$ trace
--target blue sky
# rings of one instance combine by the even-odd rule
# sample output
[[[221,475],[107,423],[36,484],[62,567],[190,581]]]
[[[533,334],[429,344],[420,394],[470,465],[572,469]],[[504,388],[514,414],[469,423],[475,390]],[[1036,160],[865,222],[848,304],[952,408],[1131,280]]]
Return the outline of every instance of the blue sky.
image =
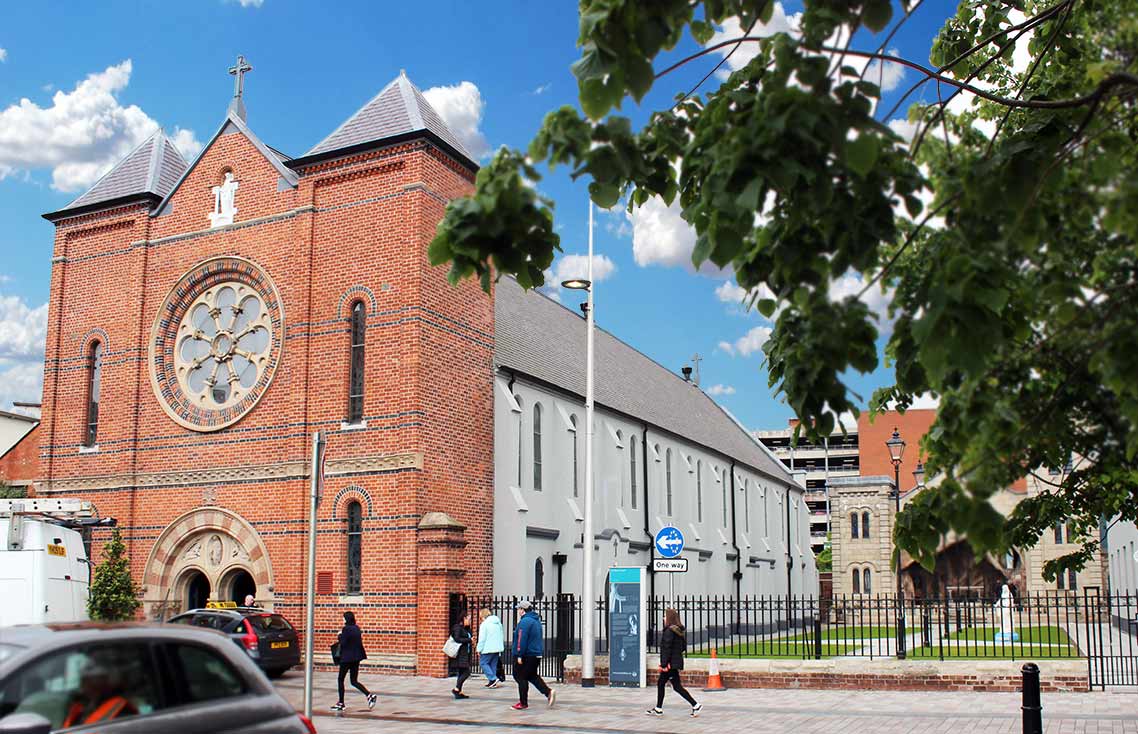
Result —
[[[436,104],[468,144],[488,150],[504,145],[525,148],[547,111],[576,101],[576,86],[568,67],[577,57],[577,2],[344,2],[316,4],[289,0],[198,0],[170,3],[101,0],[97,3],[10,3],[0,32],[0,250],[0,409],[13,400],[38,399],[39,371],[50,276],[52,226],[38,216],[68,204],[112,160],[159,124],[189,153],[210,136],[223,118],[233,87],[226,70],[240,52],[255,66],[245,81],[249,124],[267,144],[297,156],[320,140],[403,69]],[[597,287],[597,323],[675,371],[699,352],[704,389],[722,386],[718,399],[749,428],[782,427],[792,412],[772,397],[759,348],[767,321],[731,303],[730,275],[695,274],[683,265],[690,237],[674,213],[659,205],[630,219],[623,211],[597,214],[596,251],[616,266]],[[538,188],[556,201],[556,221],[566,255],[585,253],[587,222],[586,182],[573,183],[563,170],[545,177]],[[956,5],[944,0],[927,0],[889,44],[907,58],[926,62],[932,38]],[[710,55],[662,79],[639,107],[627,100],[622,111],[639,124],[706,73],[721,57]],[[863,398],[892,378],[884,368],[850,382]],[[791,23],[800,4],[779,4],[773,24]],[[884,109],[917,78],[910,71],[885,98]],[[657,62],[658,67],[697,48],[687,37],[678,49]],[[854,47],[872,50],[880,42],[868,36],[856,38]],[[556,277],[573,269],[555,262]],[[561,299],[573,306],[579,298],[566,292]]]

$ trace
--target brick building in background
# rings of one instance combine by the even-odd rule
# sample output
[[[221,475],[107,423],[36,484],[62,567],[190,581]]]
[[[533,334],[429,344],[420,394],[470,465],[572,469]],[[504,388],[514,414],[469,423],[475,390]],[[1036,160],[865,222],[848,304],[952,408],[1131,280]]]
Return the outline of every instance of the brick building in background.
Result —
[[[24,494],[34,493],[36,480],[40,475],[39,452],[39,403],[16,403],[17,408],[27,412],[21,413],[0,411],[0,484]]]

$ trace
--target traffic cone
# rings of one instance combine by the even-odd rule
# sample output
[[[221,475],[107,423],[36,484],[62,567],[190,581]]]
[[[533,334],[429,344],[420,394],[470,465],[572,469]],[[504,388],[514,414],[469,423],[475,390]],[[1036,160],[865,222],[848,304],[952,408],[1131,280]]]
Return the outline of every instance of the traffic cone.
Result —
[[[717,654],[717,648],[712,648],[709,669],[709,674],[707,684],[702,690],[712,692],[727,690],[722,681],[719,669]]]

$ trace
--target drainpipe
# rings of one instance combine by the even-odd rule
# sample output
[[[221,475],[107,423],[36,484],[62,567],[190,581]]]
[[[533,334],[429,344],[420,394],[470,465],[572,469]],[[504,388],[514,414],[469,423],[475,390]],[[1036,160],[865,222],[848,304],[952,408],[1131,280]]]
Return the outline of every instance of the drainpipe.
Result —
[[[738,542],[735,482],[735,471],[736,461],[732,460],[729,468],[730,480],[731,513],[732,525],[732,543],[736,556],[736,567],[733,576],[735,582],[736,602],[735,608],[736,614],[735,625],[736,633],[739,629],[740,625],[741,583],[743,575],[741,568],[741,554]]]
[[[786,546],[787,580],[787,596],[790,597],[792,593],[792,572],[793,560],[791,550],[791,524],[790,493],[790,486],[787,484],[786,491],[785,509],[786,517],[786,531],[785,540]]]
[[[648,576],[650,584],[650,591],[649,598],[655,598],[654,551],[655,547],[650,529],[649,491],[648,482],[649,475],[648,468],[648,428],[647,423],[642,423],[642,439],[641,443],[642,451],[642,470],[644,531],[649,541],[650,549],[650,561],[648,565]]]

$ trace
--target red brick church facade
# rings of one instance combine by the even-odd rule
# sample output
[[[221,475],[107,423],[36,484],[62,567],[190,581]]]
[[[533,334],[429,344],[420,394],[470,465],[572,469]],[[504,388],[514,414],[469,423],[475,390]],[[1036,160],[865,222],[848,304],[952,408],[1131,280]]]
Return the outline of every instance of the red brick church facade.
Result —
[[[448,284],[445,269],[430,267],[425,252],[448,201],[471,191],[476,164],[403,74],[305,157],[291,159],[261,143],[245,122],[239,98],[201,155],[188,165],[159,132],[74,203],[45,217],[56,223],[47,343],[38,495],[89,499],[100,515],[117,517],[151,619],[203,598],[227,599],[248,591],[298,624],[303,620],[307,518],[313,431],[326,435],[325,483],[318,518],[316,652],[321,663],[346,609],[353,609],[369,633],[371,662],[394,672],[442,673],[448,594],[490,592],[493,494],[493,301],[474,283]],[[233,223],[212,224],[221,186],[235,180]],[[348,576],[352,535],[359,548],[358,581]],[[353,352],[359,381],[351,385]],[[362,388],[362,411],[352,411]]]

